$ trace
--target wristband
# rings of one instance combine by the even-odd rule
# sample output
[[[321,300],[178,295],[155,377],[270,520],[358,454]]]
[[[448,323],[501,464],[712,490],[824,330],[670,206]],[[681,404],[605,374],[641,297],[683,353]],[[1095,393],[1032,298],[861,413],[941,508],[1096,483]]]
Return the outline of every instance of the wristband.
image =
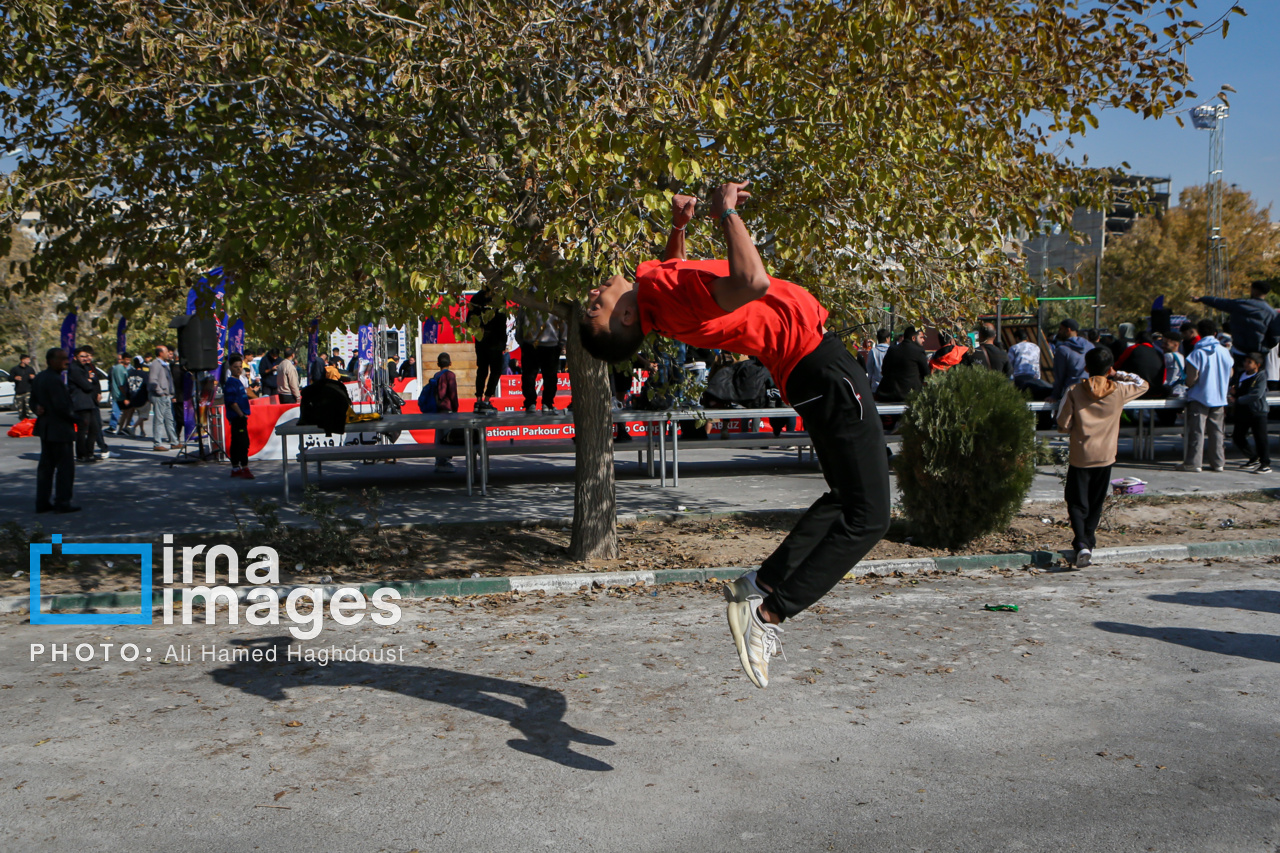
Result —
[[[673,231],[677,231],[683,233],[686,231],[687,225],[678,227],[673,225],[672,228]]]
[[[720,223],[722,224],[726,221],[729,216],[735,216],[739,214],[735,209],[731,208],[727,208],[720,216]]]

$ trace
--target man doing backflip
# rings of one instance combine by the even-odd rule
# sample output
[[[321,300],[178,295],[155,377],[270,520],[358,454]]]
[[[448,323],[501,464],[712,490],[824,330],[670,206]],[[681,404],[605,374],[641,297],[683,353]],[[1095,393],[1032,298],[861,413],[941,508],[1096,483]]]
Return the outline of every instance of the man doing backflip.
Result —
[[[890,491],[883,433],[866,373],[835,335],[824,329],[828,313],[810,293],[794,284],[769,277],[750,235],[734,207],[749,198],[745,183],[725,183],[713,196],[711,215],[723,232],[728,246],[728,260],[688,261],[685,256],[685,228],[693,217],[696,199],[682,195],[673,197],[673,225],[662,260],[640,264],[633,281],[616,274],[592,292],[581,328],[584,348],[599,359],[614,363],[629,360],[650,331],[699,347],[716,348],[758,357],[803,419],[830,489],[811,506],[787,537],[759,569],[725,586],[728,620],[742,665],[755,686],[767,687],[769,658],[781,652],[779,623],[805,610],[829,592],[886,532],[890,517]]]

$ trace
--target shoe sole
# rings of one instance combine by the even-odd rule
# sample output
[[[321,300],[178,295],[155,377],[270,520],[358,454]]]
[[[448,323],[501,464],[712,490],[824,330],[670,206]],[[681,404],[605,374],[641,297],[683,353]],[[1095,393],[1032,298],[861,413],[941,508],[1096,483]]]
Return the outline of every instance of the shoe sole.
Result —
[[[1078,568],[1090,567],[1091,563],[1091,555],[1076,558],[1075,565]]]
[[[735,591],[737,582],[724,583],[723,592],[727,602],[726,614],[742,668],[754,686],[763,689],[765,685],[760,684],[755,675],[751,666],[745,638],[745,621],[750,619],[749,606],[744,599],[739,599]]]

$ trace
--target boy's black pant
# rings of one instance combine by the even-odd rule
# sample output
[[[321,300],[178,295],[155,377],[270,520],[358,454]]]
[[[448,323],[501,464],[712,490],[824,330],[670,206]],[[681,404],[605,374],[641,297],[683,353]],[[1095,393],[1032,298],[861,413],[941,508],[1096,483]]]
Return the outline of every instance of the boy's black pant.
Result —
[[[504,349],[502,346],[488,346],[477,341],[475,348],[475,352],[477,364],[476,379],[476,391],[477,397],[493,397],[496,393],[502,373]]]
[[[1235,410],[1235,424],[1232,438],[1236,448],[1250,459],[1258,459],[1263,467],[1269,467],[1271,463],[1269,452],[1269,441],[1267,433],[1267,413],[1257,414],[1237,406]],[[1250,449],[1248,439],[1250,432],[1254,438],[1255,450]]]
[[[890,521],[890,496],[888,463],[883,432],[865,371],[832,333],[827,335],[817,349],[800,361],[787,380],[788,399],[803,419],[831,490],[815,502],[773,554],[764,561],[756,579],[773,590],[764,600],[771,611],[785,618],[798,614],[822,598],[884,536]]]
[[[540,346],[529,344],[520,347],[521,361],[523,401],[525,408],[538,404],[538,396],[536,386],[537,377],[540,372],[543,380],[542,406],[553,409],[557,386],[559,359],[559,346]]]
[[[1065,500],[1073,533],[1073,548],[1077,551],[1084,549],[1093,550],[1096,546],[1096,531],[1110,484],[1112,465],[1084,468],[1069,466],[1065,487]]]
[[[231,465],[236,468],[247,467],[250,442],[248,430],[248,420],[239,418],[227,418],[231,433],[228,453]]]

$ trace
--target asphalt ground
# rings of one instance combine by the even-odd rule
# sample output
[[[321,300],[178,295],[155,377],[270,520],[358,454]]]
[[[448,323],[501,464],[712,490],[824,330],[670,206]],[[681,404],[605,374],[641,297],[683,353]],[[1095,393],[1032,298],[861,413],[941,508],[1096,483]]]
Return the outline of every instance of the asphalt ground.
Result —
[[[299,642],[280,626],[215,625],[130,627],[33,626],[17,615],[0,617],[0,691],[8,723],[0,743],[0,847],[7,851],[189,851],[894,850],[1275,851],[1280,843],[1280,631],[1280,564],[1257,560],[1100,566],[1077,572],[949,575],[840,586],[818,607],[788,624],[769,690],[755,690],[739,671],[716,589],[671,587],[521,598],[407,602],[396,626],[326,624],[319,637]],[[361,649],[394,661],[310,663],[283,660],[288,647]],[[201,650],[280,649],[277,663],[200,660]],[[114,643],[111,660],[75,661],[79,643]],[[160,662],[169,648],[192,648],[191,661]],[[49,660],[48,648],[67,642],[70,660]],[[124,642],[139,646],[138,661],[119,660]],[[1019,604],[1017,613],[986,611],[984,604]]]
[[[163,465],[177,454],[151,452],[151,440],[108,436],[113,459],[77,468],[74,502],[84,509],[74,516],[56,517],[34,514],[35,470],[39,455],[38,439],[12,439],[3,434],[16,417],[11,411],[0,414],[0,522],[12,520],[28,528],[39,522],[47,532],[68,532],[77,536],[182,533],[234,529],[236,522],[253,523],[252,501],[282,502],[280,461],[252,465],[257,479],[247,482],[229,478],[228,464]],[[574,457],[567,455],[493,457],[489,496],[465,494],[465,473],[435,474],[431,459],[406,460],[395,464],[327,463],[321,485],[327,492],[353,495],[375,487],[382,493],[381,522],[397,524],[460,521],[511,521],[572,516]],[[662,488],[637,460],[638,440],[619,450],[615,467],[619,514],[805,509],[827,488],[816,464],[797,460],[796,452],[777,449],[713,449],[705,442],[682,442],[680,488]],[[1113,475],[1138,477],[1148,482],[1148,494],[1231,493],[1280,486],[1280,475],[1242,472],[1229,462],[1227,472],[1191,474],[1173,470],[1180,457],[1172,440],[1160,438],[1156,462],[1131,462],[1122,457]],[[1065,467],[1042,466],[1028,499],[1061,501]],[[281,506],[280,519],[287,523],[305,523],[292,506]],[[290,465],[294,500],[302,487],[297,464]],[[1228,460],[1239,461],[1231,450]]]

